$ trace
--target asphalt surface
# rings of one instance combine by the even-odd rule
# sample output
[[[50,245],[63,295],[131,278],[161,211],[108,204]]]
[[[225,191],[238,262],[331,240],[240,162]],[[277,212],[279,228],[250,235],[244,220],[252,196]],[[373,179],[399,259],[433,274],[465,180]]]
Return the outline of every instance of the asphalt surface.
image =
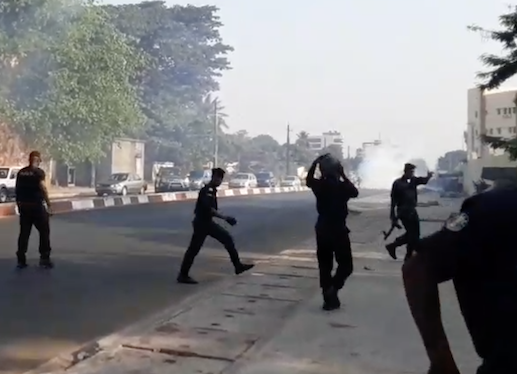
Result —
[[[18,223],[16,218],[5,218],[0,221],[0,318],[0,374],[19,373],[35,367],[64,351],[73,349],[93,339],[107,335],[177,302],[207,285],[225,276],[232,276],[232,267],[224,249],[212,239],[208,239],[191,273],[202,283],[197,286],[176,285],[175,280],[183,253],[190,239],[193,200],[168,204],[147,204],[89,211],[81,211],[53,216],[51,224],[53,251],[56,268],[50,272],[32,268],[19,272],[14,270]],[[275,253],[292,247],[312,236],[315,217],[314,198],[309,192],[219,199],[221,210],[238,218],[239,224],[231,229],[243,258]],[[28,260],[37,263],[37,232],[33,232]],[[374,194],[379,191],[362,191],[362,197]]]

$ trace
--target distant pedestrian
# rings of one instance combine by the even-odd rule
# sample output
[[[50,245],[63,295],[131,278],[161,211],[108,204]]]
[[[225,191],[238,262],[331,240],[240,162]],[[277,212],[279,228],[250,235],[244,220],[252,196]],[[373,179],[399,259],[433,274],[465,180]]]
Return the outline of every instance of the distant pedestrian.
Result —
[[[193,221],[193,233],[190,244],[184,256],[177,282],[185,284],[197,284],[198,282],[190,277],[189,273],[195,258],[198,254],[207,236],[211,236],[222,244],[227,250],[237,275],[249,270],[255,266],[252,264],[245,264],[241,262],[238,252],[235,246],[234,239],[228,231],[214,221],[213,218],[216,217],[224,220],[233,226],[237,224],[237,220],[233,217],[221,214],[218,209],[217,194],[217,189],[221,184],[224,178],[225,172],[222,168],[216,168],[212,170],[212,179],[200,190],[194,211],[195,217]]]
[[[26,256],[30,236],[33,226],[39,231],[39,239],[40,267],[49,269],[54,267],[50,258],[51,250],[49,217],[51,214],[51,204],[45,182],[45,172],[39,167],[41,162],[41,156],[39,152],[34,151],[29,154],[29,166],[23,168],[18,172],[17,177],[15,191],[17,204],[19,212],[20,232],[19,232],[17,256],[17,268],[22,269],[27,268],[27,261]]]
[[[350,231],[346,225],[346,219],[348,215],[348,209],[347,204],[350,199],[358,196],[358,190],[347,177],[340,162],[329,154],[318,157],[308,171],[306,183],[311,188],[316,198],[318,217],[315,227],[316,234],[317,254],[320,278],[320,286],[323,292],[323,310],[332,310],[340,308],[341,304],[338,294],[353,271],[353,262],[351,245],[349,235]],[[319,179],[315,178],[315,172],[318,165],[322,176]],[[332,274],[335,259],[338,265],[334,276]]]

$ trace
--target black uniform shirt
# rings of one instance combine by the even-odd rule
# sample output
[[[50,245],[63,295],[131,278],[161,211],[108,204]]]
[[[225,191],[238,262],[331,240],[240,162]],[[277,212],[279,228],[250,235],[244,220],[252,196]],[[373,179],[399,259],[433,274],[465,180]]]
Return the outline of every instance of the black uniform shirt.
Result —
[[[16,197],[16,201],[19,203],[41,203],[45,200],[41,186],[41,182],[45,180],[45,172],[38,167],[28,166],[20,170],[17,175],[15,191]]]
[[[323,222],[334,223],[340,222],[344,223],[348,214],[348,207],[347,205],[349,200],[358,196],[358,190],[347,178],[343,181],[335,178],[326,178],[316,179],[307,180],[307,186],[311,188],[316,198],[317,211],[319,216],[318,218],[318,222],[323,223]]]
[[[416,208],[417,204],[417,186],[427,184],[429,178],[421,177],[414,177],[408,178],[402,177],[395,180],[392,186],[391,194],[391,198],[395,206],[400,209],[412,209]]]
[[[208,221],[212,220],[213,215],[212,213],[213,209],[218,210],[217,195],[217,189],[214,187],[209,185],[205,185],[199,192],[198,198],[196,204],[194,212],[196,220],[204,221]]]
[[[460,212],[448,219],[442,230],[421,240],[417,248],[417,253],[424,257],[429,272],[436,282],[440,282],[453,279],[461,309],[478,354],[484,361],[484,369],[491,373],[517,373],[517,211],[517,190],[493,190],[476,195],[465,200]]]

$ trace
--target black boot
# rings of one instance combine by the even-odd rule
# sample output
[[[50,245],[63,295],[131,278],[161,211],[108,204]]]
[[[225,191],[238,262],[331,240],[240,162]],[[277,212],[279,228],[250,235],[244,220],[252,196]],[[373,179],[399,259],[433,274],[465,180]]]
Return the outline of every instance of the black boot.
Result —
[[[239,275],[251,269],[256,265],[252,264],[246,264],[240,263],[240,264],[235,266],[235,274],[238,275]]]
[[[181,284],[198,284],[198,282],[194,279],[187,275],[184,275],[180,274],[177,278],[177,282]]]
[[[45,269],[52,269],[54,268],[54,264],[50,259],[46,258],[41,258],[39,264],[40,268]]]
[[[341,304],[341,303],[338,296],[338,291],[333,287],[323,291],[323,296],[324,302],[322,308],[323,310],[330,311],[335,310],[340,308]]]
[[[397,259],[396,248],[397,250],[397,245],[394,243],[389,243],[391,244],[387,244],[385,247],[389,254],[392,259],[396,260]]]
[[[21,270],[27,268],[28,266],[26,258],[24,255],[17,255],[17,269]]]

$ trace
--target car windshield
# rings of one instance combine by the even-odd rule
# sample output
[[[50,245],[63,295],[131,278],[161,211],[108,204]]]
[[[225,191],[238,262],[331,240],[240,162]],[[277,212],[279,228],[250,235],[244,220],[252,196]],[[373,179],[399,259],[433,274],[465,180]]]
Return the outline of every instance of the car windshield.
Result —
[[[202,179],[204,176],[204,171],[192,171],[189,173],[189,177],[192,179]]]
[[[160,175],[163,177],[179,176],[179,173],[174,169],[161,169],[160,171]]]
[[[289,176],[285,177],[285,180],[288,181],[292,181],[296,180],[296,177],[292,176]]]
[[[266,179],[271,178],[271,174],[269,173],[257,173],[256,175],[257,179]]]
[[[0,179],[6,179],[8,176],[9,172],[9,168],[0,168]]]
[[[128,180],[129,174],[125,173],[116,173],[111,175],[110,180],[118,181],[120,182]]]
[[[241,180],[247,180],[249,178],[248,175],[249,174],[237,174],[234,178],[234,179]]]

